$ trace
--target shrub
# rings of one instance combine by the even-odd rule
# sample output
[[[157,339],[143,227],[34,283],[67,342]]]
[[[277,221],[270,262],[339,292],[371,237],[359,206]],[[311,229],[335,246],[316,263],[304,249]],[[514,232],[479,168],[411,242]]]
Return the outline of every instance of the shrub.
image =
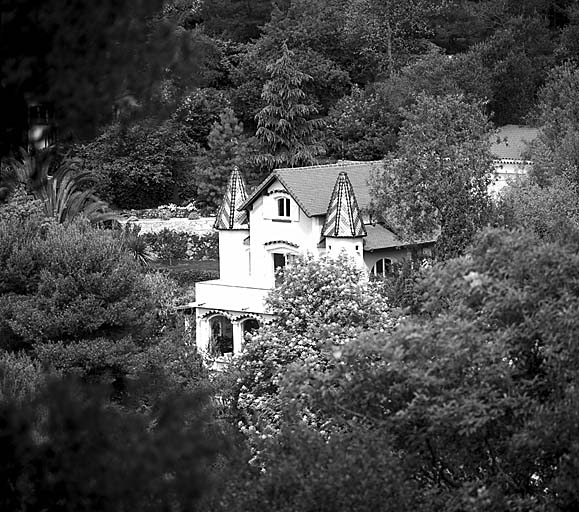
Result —
[[[144,235],[145,239],[152,249],[156,254],[158,259],[171,262],[174,260],[181,260],[186,259],[189,234],[182,232],[178,232],[165,228],[157,233],[148,233]]]
[[[288,371],[294,366],[300,366],[306,374],[335,364],[333,353],[337,346],[347,344],[365,330],[370,329],[387,330],[393,325],[385,298],[380,295],[378,287],[367,279],[364,272],[344,255],[337,260],[304,258],[286,268],[282,285],[271,293],[266,302],[275,316],[271,323],[264,326],[247,343],[243,352],[236,361],[232,371],[239,373],[235,386],[236,406],[244,422],[259,433],[271,432],[278,428],[284,411],[289,403],[280,398],[288,387],[293,387]],[[307,415],[306,411],[300,410],[299,415]]]
[[[208,489],[210,482],[210,468],[220,443],[218,435],[209,427],[210,413],[206,397],[202,395],[167,394],[154,408],[138,413],[111,406],[106,399],[106,389],[90,389],[73,380],[50,383],[38,398],[25,404],[10,402],[0,403],[0,451],[3,457],[0,472],[0,510],[59,510],[65,512],[85,510],[140,510],[144,512],[163,510],[195,510],[200,498]]]
[[[166,261],[181,260],[187,259],[192,260],[213,260],[218,259],[219,255],[218,240],[218,232],[211,232],[210,234],[200,235],[195,233],[179,232],[165,228],[163,230],[153,233],[147,233],[142,236],[156,254],[158,259]]]
[[[188,244],[188,250],[187,254],[189,259],[198,260],[217,260],[219,257],[219,241],[218,232],[214,231],[204,235],[199,235],[194,233],[190,234]]]
[[[32,359],[29,355],[22,353],[13,353],[0,350],[0,402],[5,401],[19,402],[32,397],[45,381],[45,376],[43,371],[39,362]]]
[[[129,332],[138,338],[151,333],[157,326],[156,310],[160,306],[153,283],[144,279],[138,264],[124,249],[115,235],[104,230],[91,228],[86,222],[76,222],[69,225],[51,225],[44,230],[29,222],[0,221],[0,332],[4,346],[21,343],[28,345],[43,341],[97,338],[106,335],[117,337]]]

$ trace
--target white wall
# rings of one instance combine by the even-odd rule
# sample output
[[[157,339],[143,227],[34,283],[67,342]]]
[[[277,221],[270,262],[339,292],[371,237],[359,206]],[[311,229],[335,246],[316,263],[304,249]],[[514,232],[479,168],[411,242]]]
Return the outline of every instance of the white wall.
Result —
[[[355,261],[360,268],[365,268],[363,253],[363,237],[352,239],[353,238],[348,238],[326,237],[326,255],[331,258],[338,258],[340,254],[344,253]]]
[[[489,191],[492,196],[497,196],[501,189],[508,185],[512,181],[526,175],[530,169],[530,166],[524,162],[515,160],[503,160],[494,162],[495,172],[495,178],[489,187]]]
[[[249,235],[249,230],[219,230],[219,258],[220,280],[233,283],[240,282],[245,282],[248,280],[250,271],[249,266],[249,245],[244,245],[244,241]]]
[[[290,195],[286,193],[276,192],[284,189],[283,185],[277,180],[268,187],[267,192],[274,192],[270,195],[263,195],[254,202],[250,215],[251,236],[250,240],[251,258],[251,279],[257,284],[264,286],[272,286],[274,281],[273,252],[284,252],[305,254],[310,253],[317,255],[319,251],[317,246],[319,242],[323,218],[315,217],[310,218],[302,211]],[[288,219],[278,217],[276,200],[280,197],[286,197],[290,199],[292,216]],[[285,241],[298,246],[298,250],[289,245],[285,248],[280,244],[266,246],[267,242]]]

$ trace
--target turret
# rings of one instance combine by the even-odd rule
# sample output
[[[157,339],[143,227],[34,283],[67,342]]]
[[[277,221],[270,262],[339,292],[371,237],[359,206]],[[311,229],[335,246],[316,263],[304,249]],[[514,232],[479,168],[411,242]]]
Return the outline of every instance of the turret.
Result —
[[[228,282],[242,281],[249,276],[249,223],[247,211],[237,209],[247,198],[246,187],[241,172],[236,167],[230,176],[226,192],[223,198],[214,226],[219,232],[219,253],[220,279]]]
[[[329,257],[338,257],[343,251],[354,260],[361,268],[365,268],[363,256],[363,239],[367,234],[363,222],[361,213],[355,195],[354,190],[346,172],[341,172],[338,177],[332,193],[326,215],[326,219],[321,234],[325,237],[326,253]]]

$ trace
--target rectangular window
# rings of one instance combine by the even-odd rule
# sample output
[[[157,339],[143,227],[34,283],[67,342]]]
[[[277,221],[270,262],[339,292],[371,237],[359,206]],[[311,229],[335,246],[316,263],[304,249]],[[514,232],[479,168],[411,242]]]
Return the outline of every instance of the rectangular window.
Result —
[[[275,285],[278,286],[283,280],[283,270],[286,265],[286,255],[282,253],[273,253],[274,272],[275,276]]]
[[[291,206],[290,199],[288,198],[280,198],[277,200],[278,212],[278,216],[281,217],[290,217],[291,215]]]

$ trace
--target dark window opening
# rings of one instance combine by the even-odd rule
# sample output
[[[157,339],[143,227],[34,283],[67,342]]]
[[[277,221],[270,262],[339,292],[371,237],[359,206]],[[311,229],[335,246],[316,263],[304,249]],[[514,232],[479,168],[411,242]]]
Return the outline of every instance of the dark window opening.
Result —
[[[221,356],[227,353],[233,353],[233,327],[231,322],[226,316],[218,316],[211,319],[210,324],[211,331],[210,348],[210,352],[214,355]]]
[[[281,217],[290,217],[291,215],[291,206],[290,199],[288,198],[281,198],[277,200],[278,212],[278,216]]]
[[[388,275],[392,272],[392,262],[389,258],[384,258],[377,261],[372,268],[371,273],[376,276],[384,277]]]
[[[244,339],[247,334],[252,334],[260,328],[259,322],[255,319],[251,318],[243,322],[243,331]]]

